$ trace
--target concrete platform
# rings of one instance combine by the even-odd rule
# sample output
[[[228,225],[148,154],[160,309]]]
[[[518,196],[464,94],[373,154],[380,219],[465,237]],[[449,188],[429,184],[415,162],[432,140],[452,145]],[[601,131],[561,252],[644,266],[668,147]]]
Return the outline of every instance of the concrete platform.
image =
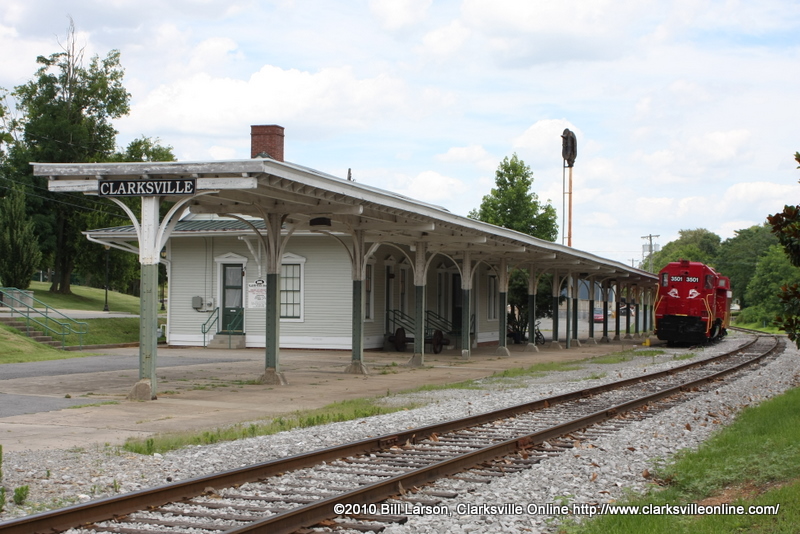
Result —
[[[350,363],[350,353],[341,351],[282,350],[281,367],[289,384],[284,386],[269,386],[252,383],[263,374],[264,349],[218,350],[199,348],[159,348],[158,400],[142,402],[129,401],[124,399],[138,378],[138,348],[104,349],[100,355],[50,362],[0,365],[0,442],[6,452],[25,450],[120,445],[129,437],[145,437],[158,433],[211,429],[236,423],[271,418],[298,410],[317,408],[340,400],[387,395],[426,384],[444,384],[485,377],[502,370],[544,362],[577,360],[617,351],[640,344],[639,340],[627,340],[623,343],[587,344],[567,350],[540,348],[540,352],[524,352],[525,345],[511,345],[509,357],[496,356],[496,346],[475,349],[470,360],[464,361],[459,350],[444,351],[439,355],[425,354],[425,366],[417,369],[405,366],[412,353],[367,352],[365,358],[369,375],[345,374],[344,370]]]

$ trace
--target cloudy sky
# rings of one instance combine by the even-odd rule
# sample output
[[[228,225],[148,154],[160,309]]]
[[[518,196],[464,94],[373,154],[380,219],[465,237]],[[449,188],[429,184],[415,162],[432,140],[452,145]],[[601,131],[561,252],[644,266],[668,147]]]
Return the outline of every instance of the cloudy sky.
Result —
[[[574,169],[574,247],[629,264],[642,256],[643,235],[655,234],[662,245],[676,238],[680,229],[707,228],[725,238],[800,200],[800,173],[792,155],[800,149],[800,4],[795,0],[584,0],[29,0],[4,0],[0,5],[0,87],[11,89],[34,76],[36,56],[59,52],[71,15],[88,56],[119,48],[132,103],[131,115],[116,122],[121,146],[142,135],[160,139],[182,160],[248,159],[250,124],[280,124],[286,128],[286,160],[343,177],[351,167],[354,179],[442,206],[465,216],[494,185],[494,172],[502,158],[516,153],[534,172],[534,190],[542,201],[551,201],[562,221],[563,177],[560,134],[566,127],[577,133],[578,155]]]

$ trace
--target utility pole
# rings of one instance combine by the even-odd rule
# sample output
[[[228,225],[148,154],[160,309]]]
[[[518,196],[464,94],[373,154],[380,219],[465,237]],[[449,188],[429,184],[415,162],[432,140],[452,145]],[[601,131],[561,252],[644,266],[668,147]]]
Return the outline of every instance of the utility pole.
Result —
[[[652,268],[653,254],[655,251],[653,247],[653,238],[657,238],[661,235],[656,235],[649,234],[649,235],[640,237],[643,239],[649,239],[649,245],[648,249],[649,253],[649,265],[648,269],[651,273],[653,270]]]

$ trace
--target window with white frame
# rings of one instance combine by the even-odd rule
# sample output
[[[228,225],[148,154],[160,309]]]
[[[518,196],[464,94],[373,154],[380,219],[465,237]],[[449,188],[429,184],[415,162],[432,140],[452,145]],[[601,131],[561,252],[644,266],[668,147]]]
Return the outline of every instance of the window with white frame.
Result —
[[[493,275],[488,275],[487,306],[487,320],[498,320],[498,298],[497,277]]]
[[[280,285],[280,317],[283,319],[302,319],[302,306],[303,302],[302,293],[302,264],[298,264],[284,263],[281,268]]]

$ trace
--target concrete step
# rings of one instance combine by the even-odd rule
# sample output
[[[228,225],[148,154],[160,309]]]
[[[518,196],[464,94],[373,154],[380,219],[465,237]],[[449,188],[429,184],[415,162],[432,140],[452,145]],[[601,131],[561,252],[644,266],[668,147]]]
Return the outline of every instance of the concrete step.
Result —
[[[0,323],[17,330],[28,337],[32,340],[42,344],[57,348],[61,348],[62,344],[61,341],[53,340],[52,336],[46,336],[43,331],[34,330],[33,327],[28,327],[24,321],[20,321],[18,317],[0,317]]]
[[[0,320],[3,324],[10,327],[19,329],[25,327],[25,322],[20,320],[16,318],[6,317],[2,317]]]
[[[236,335],[218,334],[208,343],[207,348],[218,349],[241,349],[246,348],[246,341],[244,335]]]

